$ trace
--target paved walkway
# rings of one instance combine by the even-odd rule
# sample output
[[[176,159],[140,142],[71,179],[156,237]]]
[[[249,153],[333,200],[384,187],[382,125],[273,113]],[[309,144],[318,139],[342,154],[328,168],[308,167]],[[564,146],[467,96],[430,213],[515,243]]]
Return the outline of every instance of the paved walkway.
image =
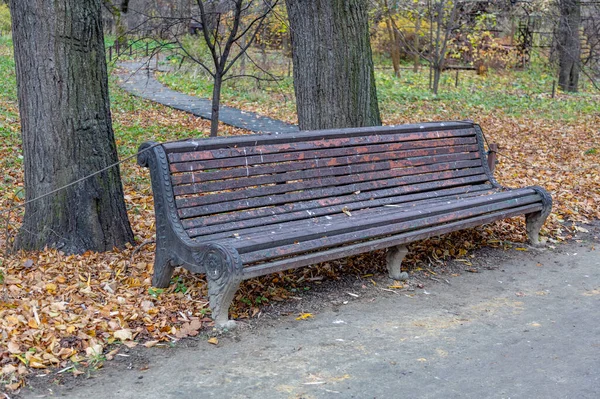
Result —
[[[187,95],[170,89],[163,85],[155,79],[152,71],[145,62],[119,62],[118,66],[129,72],[121,76],[120,86],[131,94],[186,112],[205,119],[211,119],[211,104],[210,100]],[[257,133],[272,133],[276,132],[283,133],[298,131],[298,126],[253,113],[222,105],[220,109],[220,122]]]
[[[220,337],[217,347],[200,338],[196,347],[161,348],[126,350],[89,378],[81,378],[64,387],[48,382],[49,390],[25,391],[22,398],[65,397],[73,399],[118,398],[125,399],[148,398],[257,398],[289,399],[348,398],[600,398],[600,335],[597,330],[600,317],[600,258],[598,232],[592,242],[562,244],[556,249],[517,251],[488,250],[486,255],[478,255],[471,262],[481,273],[466,273],[457,277],[437,275],[439,282],[423,280],[425,286],[412,292],[391,292],[379,289],[385,281],[376,286],[359,279],[351,286],[325,293],[337,302],[319,307],[309,300],[318,293],[313,292],[285,302],[297,304],[298,310],[277,320],[266,317],[257,320],[255,328],[242,328],[230,336]],[[314,317],[306,320],[295,320],[299,311],[312,312]]]

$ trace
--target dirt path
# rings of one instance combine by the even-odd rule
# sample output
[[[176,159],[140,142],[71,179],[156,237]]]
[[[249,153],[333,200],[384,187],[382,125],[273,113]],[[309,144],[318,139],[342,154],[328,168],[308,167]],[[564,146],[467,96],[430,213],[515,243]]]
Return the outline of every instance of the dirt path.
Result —
[[[173,348],[135,349],[105,364],[104,369],[61,386],[48,380],[34,390],[22,393],[25,398],[59,396],[71,398],[331,398],[600,398],[600,244],[597,231],[584,240],[559,246],[555,249],[521,251],[486,250],[475,257],[475,266],[482,272],[440,277],[438,283],[427,279],[423,288],[410,292],[392,293],[361,280],[326,288],[320,293],[311,293],[294,302],[294,311],[312,312],[314,317],[297,321],[295,315],[260,319],[221,339],[217,346],[207,343],[205,338]]]

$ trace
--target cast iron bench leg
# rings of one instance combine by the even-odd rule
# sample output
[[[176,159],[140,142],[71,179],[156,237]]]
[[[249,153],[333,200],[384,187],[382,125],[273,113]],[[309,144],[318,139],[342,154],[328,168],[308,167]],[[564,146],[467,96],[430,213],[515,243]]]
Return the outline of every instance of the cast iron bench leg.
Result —
[[[155,287],[161,288],[165,288],[169,286],[174,269],[171,263],[172,256],[170,254],[167,250],[163,249],[164,250],[157,250],[155,255],[154,270],[152,284]]]
[[[540,195],[542,199],[543,209],[540,211],[528,214],[525,215],[526,221],[526,230],[529,242],[534,246],[540,246],[539,234],[540,230],[551,211],[552,205],[552,198],[543,188],[536,186],[531,187]]]
[[[219,244],[208,244],[205,250],[194,253],[194,257],[197,263],[203,266],[206,272],[208,287],[209,301],[213,319],[217,327],[231,329],[236,327],[235,320],[228,320],[228,311],[233,299],[242,279],[242,262],[238,253],[235,249]]]
[[[406,246],[396,246],[388,248],[386,256],[387,266],[388,271],[390,279],[399,280],[404,280],[408,279],[408,274],[405,272],[401,272],[401,264],[403,260],[408,252]]]
[[[526,217],[526,230],[529,241],[531,245],[536,246],[540,246],[541,244],[539,237],[540,230],[546,219],[547,215],[543,215],[543,211],[539,211],[541,212],[537,212],[525,215]]]

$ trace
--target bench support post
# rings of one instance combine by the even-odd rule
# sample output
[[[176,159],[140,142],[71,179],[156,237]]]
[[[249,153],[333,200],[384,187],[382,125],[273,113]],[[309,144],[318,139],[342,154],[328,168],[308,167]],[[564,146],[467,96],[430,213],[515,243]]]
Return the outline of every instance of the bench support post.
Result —
[[[401,264],[408,252],[407,246],[396,246],[388,248],[386,256],[387,266],[388,271],[390,279],[399,280],[407,280],[409,275],[405,272],[401,272]]]
[[[526,228],[528,239],[531,245],[536,246],[540,246],[541,244],[539,237],[540,230],[551,211],[552,205],[552,198],[543,188],[536,186],[532,187],[542,198],[543,207],[541,211],[536,212],[525,215],[526,221]]]
[[[235,328],[235,321],[228,319],[228,311],[233,299],[242,279],[242,262],[240,257],[236,250],[224,245],[210,243],[200,251],[192,253],[197,264],[205,269],[208,285],[209,301],[213,319],[217,327],[230,329]]]

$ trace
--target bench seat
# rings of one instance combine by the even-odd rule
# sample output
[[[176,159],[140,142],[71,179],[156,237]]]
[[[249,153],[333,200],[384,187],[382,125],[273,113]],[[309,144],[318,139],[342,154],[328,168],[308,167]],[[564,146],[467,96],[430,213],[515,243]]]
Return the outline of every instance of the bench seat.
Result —
[[[228,326],[227,313],[232,298],[241,280],[378,249],[392,248],[391,253],[405,254],[404,246],[410,242],[519,215],[526,215],[529,238],[535,244],[539,243],[539,231],[551,208],[551,197],[540,187],[509,189],[498,185],[489,170],[481,131],[478,125],[468,122],[446,122],[411,125],[362,128],[193,140],[159,144],[150,142],[142,144],[138,163],[151,169],[157,225],[157,245],[153,285],[164,287],[169,284],[174,267],[181,266],[207,275],[212,314],[218,324]],[[388,256],[388,267],[391,277],[399,277],[401,256]]]

